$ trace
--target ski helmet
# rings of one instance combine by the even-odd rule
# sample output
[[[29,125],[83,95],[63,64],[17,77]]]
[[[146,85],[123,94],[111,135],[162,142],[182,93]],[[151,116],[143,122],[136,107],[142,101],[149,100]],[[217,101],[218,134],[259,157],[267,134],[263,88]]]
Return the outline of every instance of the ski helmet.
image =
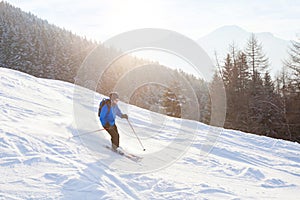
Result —
[[[112,92],[112,94],[111,92],[109,96],[111,100],[118,100],[119,98],[119,96],[117,92]]]

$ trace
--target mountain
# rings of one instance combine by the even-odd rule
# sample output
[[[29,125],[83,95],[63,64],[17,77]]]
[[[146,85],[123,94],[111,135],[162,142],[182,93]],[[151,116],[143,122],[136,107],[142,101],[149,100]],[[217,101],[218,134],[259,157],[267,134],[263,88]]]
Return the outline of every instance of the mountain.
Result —
[[[129,119],[147,151],[143,151],[126,120],[118,119],[117,122],[120,133],[120,145],[127,151],[143,157],[141,162],[136,163],[105,148],[110,142],[108,134],[101,129],[97,113],[98,102],[104,96],[94,92],[63,81],[36,78],[24,73],[0,67],[0,124],[0,199],[291,199],[299,199],[300,184],[299,180],[300,174],[300,144],[231,130],[212,127],[195,121],[173,118],[155,113],[121,102],[119,103],[120,109],[129,114]]]
[[[211,58],[215,61],[215,51],[217,52],[218,56],[220,62],[223,61],[226,55],[229,50],[229,45],[235,44],[240,50],[244,50],[247,44],[247,41],[252,33],[245,30],[237,26],[231,25],[233,26],[224,26],[217,29],[205,36],[197,40],[198,44],[209,54]],[[284,40],[274,36],[272,33],[266,32],[262,32],[260,33],[254,33],[257,37],[258,41],[262,43],[263,49],[264,52],[269,59],[271,65],[270,70],[271,74],[275,75],[278,71],[282,69],[282,61],[288,57],[287,51],[291,41]]]

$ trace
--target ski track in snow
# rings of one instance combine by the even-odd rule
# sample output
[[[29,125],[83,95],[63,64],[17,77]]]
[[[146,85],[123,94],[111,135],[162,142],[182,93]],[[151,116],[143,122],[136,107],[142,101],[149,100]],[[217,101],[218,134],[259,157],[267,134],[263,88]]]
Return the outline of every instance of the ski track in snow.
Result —
[[[81,119],[87,126],[79,130],[74,121],[73,99],[85,97],[85,93],[92,92],[84,89],[82,95],[73,97],[74,91],[74,84],[53,80],[39,79],[23,73],[7,69],[0,68],[0,118],[1,122],[0,131],[0,199],[233,199],[298,199],[300,195],[300,144],[259,136],[231,130],[221,129],[221,133],[211,137],[217,137],[217,141],[212,141],[213,148],[208,148],[208,136],[213,135],[211,126],[188,120],[175,119],[157,114],[120,102],[121,109],[126,110],[147,151],[142,151],[126,120],[117,119],[121,140],[121,146],[128,151],[144,157],[139,165],[106,149],[104,145],[110,144],[108,134],[103,131],[76,137],[77,134],[102,128],[96,116],[98,102],[103,96],[95,93],[95,105],[86,105],[84,101],[80,101],[80,109],[95,113],[95,119]],[[170,153],[164,154],[160,150],[173,141],[181,145],[182,140],[176,136],[181,131],[193,135],[191,146],[183,149],[178,145],[171,145]],[[125,166],[129,169],[147,169],[157,163],[163,163],[166,159],[170,159],[170,163],[155,170],[150,170],[146,173],[120,172],[117,168]],[[173,154],[182,150],[184,154],[178,157]],[[208,151],[203,153],[204,148]]]

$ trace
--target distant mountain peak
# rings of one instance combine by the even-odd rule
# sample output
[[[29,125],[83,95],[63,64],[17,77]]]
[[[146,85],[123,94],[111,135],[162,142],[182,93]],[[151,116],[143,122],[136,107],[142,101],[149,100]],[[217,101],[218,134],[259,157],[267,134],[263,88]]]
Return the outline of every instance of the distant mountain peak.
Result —
[[[237,31],[241,31],[245,32],[247,31],[239,26],[235,25],[225,25],[221,27],[216,29],[217,30],[232,31],[233,30]]]
[[[206,35],[198,40],[199,41],[208,40],[212,40],[216,39],[223,42],[224,43],[230,43],[234,41],[232,40],[239,40],[239,38],[243,38],[248,36],[250,34],[246,30],[236,25],[227,25],[216,29],[207,35]]]
[[[223,57],[228,52],[229,46],[233,43],[237,45],[238,49],[242,50],[246,47],[247,41],[252,33],[236,25],[226,25],[216,29],[198,40],[197,41],[204,49],[213,60],[214,58],[215,52]],[[271,62],[270,70],[273,75],[277,73],[282,67],[282,60],[287,57],[287,50],[290,43],[286,40],[284,40],[274,36],[272,32],[258,32],[254,33],[257,37],[259,42],[262,42],[263,50],[266,54]],[[221,56],[220,59],[224,59]]]
[[[275,37],[273,36],[275,35],[270,32],[260,32],[256,34],[266,35],[264,36],[270,36]]]

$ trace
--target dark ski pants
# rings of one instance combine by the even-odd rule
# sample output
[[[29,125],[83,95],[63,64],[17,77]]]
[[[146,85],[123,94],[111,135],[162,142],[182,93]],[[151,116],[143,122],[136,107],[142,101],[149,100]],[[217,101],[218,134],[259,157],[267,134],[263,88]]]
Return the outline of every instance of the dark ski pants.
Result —
[[[119,147],[119,135],[118,130],[116,125],[111,126],[108,124],[106,124],[104,128],[105,128],[105,129],[110,135],[111,136],[112,148],[115,149],[118,147]]]

